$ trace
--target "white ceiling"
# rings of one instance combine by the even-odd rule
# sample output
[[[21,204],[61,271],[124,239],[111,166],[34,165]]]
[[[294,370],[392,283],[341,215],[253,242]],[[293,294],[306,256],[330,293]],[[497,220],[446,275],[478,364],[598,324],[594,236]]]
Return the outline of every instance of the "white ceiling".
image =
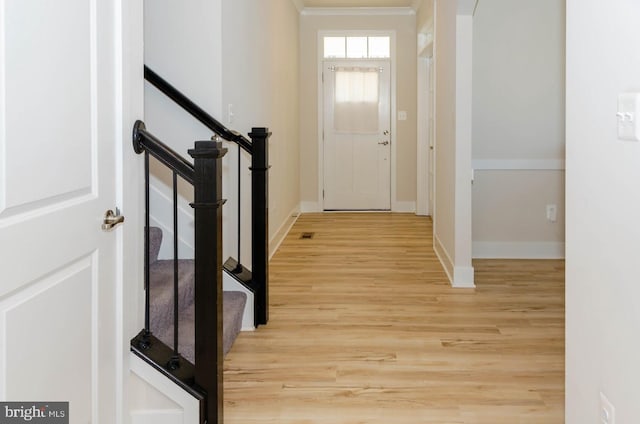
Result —
[[[321,7],[325,8],[346,7],[414,7],[416,3],[416,0],[303,0],[299,3],[302,3],[304,7]]]

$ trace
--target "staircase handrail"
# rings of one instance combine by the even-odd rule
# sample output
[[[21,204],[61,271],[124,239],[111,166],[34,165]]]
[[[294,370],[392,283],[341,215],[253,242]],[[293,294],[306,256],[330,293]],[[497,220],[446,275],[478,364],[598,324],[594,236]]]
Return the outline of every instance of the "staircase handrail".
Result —
[[[255,300],[255,325],[265,325],[268,321],[268,258],[269,254],[268,239],[268,182],[269,158],[268,149],[270,133],[267,128],[252,128],[249,140],[241,134],[226,127],[190,99],[171,84],[145,65],[144,70],[145,79],[222,139],[237,143],[239,147],[249,153],[251,157],[250,169],[252,182],[251,187],[252,210],[251,217],[251,247],[252,257],[251,272],[253,285],[257,288]],[[237,262],[238,266],[233,272],[241,272],[242,268],[240,258],[241,246],[238,242]],[[238,205],[238,240],[241,240],[241,209]],[[238,183],[238,203],[241,197],[241,184]],[[238,165],[238,182],[241,177],[241,169]],[[238,149],[238,164],[240,164],[240,149]]]
[[[152,156],[161,162],[170,169],[174,171],[193,186],[194,182],[194,166],[188,161],[152,134],[146,130],[146,127],[142,121],[137,121],[134,126],[133,135],[133,142],[134,150],[138,155],[146,151]]]
[[[252,142],[241,134],[228,128],[217,120],[185,95],[147,66],[145,64],[144,69],[144,78],[150,83],[208,128],[223,139],[237,143],[240,147],[248,153],[252,155],[253,151]]]
[[[223,424],[223,343],[222,322],[223,318],[222,293],[222,205],[226,202],[222,198],[222,158],[227,151],[219,141],[195,141],[194,148],[187,151],[194,161],[193,165],[146,130],[145,124],[138,119],[133,128],[133,149],[138,154],[144,153],[145,169],[144,261],[145,315],[144,329],[131,340],[131,350],[142,359],[198,399],[200,403],[200,424]],[[174,235],[173,280],[173,328],[174,332],[173,349],[152,334],[150,312],[151,299],[150,256],[150,175],[149,156],[156,158],[173,172],[173,229]],[[193,186],[193,201],[190,205],[194,211],[194,363],[189,362],[179,351],[178,213],[177,174]]]

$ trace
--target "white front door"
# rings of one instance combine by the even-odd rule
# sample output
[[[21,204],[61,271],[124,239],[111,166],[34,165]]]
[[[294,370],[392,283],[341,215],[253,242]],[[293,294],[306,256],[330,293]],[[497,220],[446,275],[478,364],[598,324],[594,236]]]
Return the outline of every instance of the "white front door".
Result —
[[[390,82],[390,66],[388,61],[373,60],[361,61],[336,61],[324,61],[323,68],[324,92],[324,152],[323,156],[324,192],[323,210],[390,210],[391,187]]]
[[[117,351],[116,334],[116,241],[119,229],[107,233],[101,229],[105,211],[116,208],[117,148],[122,142],[117,123],[122,109],[118,103],[118,45],[116,0],[0,0],[0,367],[0,400],[33,402],[44,401],[70,401],[70,423],[116,423],[116,362],[124,353]]]

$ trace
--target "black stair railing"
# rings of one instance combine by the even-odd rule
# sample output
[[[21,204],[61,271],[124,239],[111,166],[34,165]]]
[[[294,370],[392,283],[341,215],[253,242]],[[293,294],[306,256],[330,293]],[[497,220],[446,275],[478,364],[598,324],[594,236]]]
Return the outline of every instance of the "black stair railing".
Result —
[[[236,263],[230,259],[225,265],[225,269],[236,275],[237,279],[247,286],[254,294],[254,321],[255,326],[267,324],[268,320],[269,269],[268,258],[269,254],[268,239],[268,141],[271,134],[267,128],[253,128],[249,134],[251,141],[239,133],[229,129],[205,111],[186,96],[148,67],[144,66],[144,73],[145,79],[213,132],[220,138],[235,143],[246,152],[251,155],[251,197],[252,201],[251,212],[251,253],[252,259],[250,279],[244,278],[247,273],[240,262],[240,194],[238,194],[238,257]],[[240,181],[238,176],[238,185],[240,190]]]
[[[133,352],[195,397],[200,401],[200,424],[222,424],[223,417],[222,369],[223,365],[222,292],[222,197],[222,158],[227,151],[220,142],[197,141],[189,153],[194,160],[192,165],[147,131],[143,122],[137,120],[133,133],[133,146],[136,153],[145,155],[145,250],[144,267],[145,289],[145,327],[130,343]],[[149,157],[154,157],[173,172],[174,228],[174,276],[173,347],[168,347],[151,332],[150,314],[151,300],[149,247],[150,243]],[[178,296],[177,211],[177,179],[178,175],[193,186],[194,192],[194,219],[195,251],[194,257],[195,315],[195,364],[190,363],[178,351],[179,332]]]

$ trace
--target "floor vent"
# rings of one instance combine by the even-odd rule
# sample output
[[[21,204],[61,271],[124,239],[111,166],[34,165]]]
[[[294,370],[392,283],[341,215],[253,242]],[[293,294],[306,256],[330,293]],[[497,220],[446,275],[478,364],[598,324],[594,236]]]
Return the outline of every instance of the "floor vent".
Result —
[[[314,237],[315,233],[313,232],[303,232],[300,237],[300,239],[312,239]]]

